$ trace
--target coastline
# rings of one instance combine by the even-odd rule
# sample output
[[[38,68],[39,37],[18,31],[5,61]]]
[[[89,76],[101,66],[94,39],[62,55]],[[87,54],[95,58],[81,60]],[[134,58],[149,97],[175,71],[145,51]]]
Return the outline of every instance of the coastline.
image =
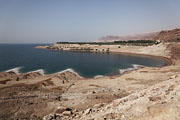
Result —
[[[57,49],[59,48],[56,46],[60,45],[61,47],[61,44],[52,44],[54,45],[49,45],[52,47],[46,46],[36,46],[35,48],[45,49],[49,50],[64,51],[79,52],[85,52],[96,53],[105,54],[103,53],[108,54],[120,54],[124,55],[139,56],[146,57],[159,58],[164,60],[165,62],[166,63],[162,66],[156,66],[157,68],[161,68],[167,66],[169,66],[173,64],[173,60],[168,56],[163,54],[164,55],[153,55],[148,53],[148,54],[139,53],[135,52],[123,52],[119,51],[115,50],[117,51],[113,51],[109,50],[108,52],[101,51],[101,52],[92,51],[76,50],[71,50],[71,47],[76,46],[78,45],[74,44],[68,44],[68,46],[72,46],[68,49],[66,48],[68,48],[66,44],[65,45],[66,47],[65,48],[67,49],[63,50],[62,46],[61,49]],[[91,49],[91,45],[87,44],[83,45],[81,45],[82,48],[86,48],[84,47]],[[100,49],[107,49],[102,47],[103,46],[109,46],[107,45],[101,45],[102,48]],[[128,71],[138,70],[136,69],[135,69],[131,68],[134,70],[130,70]],[[120,46],[120,45],[110,45],[113,46]],[[127,48],[127,45],[121,45],[121,48],[122,46],[126,46]],[[95,49],[99,49],[98,47],[96,48],[92,48]],[[122,75],[121,73],[118,75]],[[119,74],[115,75],[116,76]],[[107,75],[102,75],[105,76]],[[94,46],[93,44],[92,46]],[[95,46],[97,46],[96,44]],[[158,46],[157,44],[156,46]],[[81,49],[80,47],[79,49]],[[146,67],[145,65],[144,67]],[[139,67],[138,69],[140,69]],[[128,72],[127,70],[126,72]],[[109,76],[108,74],[107,76]],[[93,76],[92,78],[94,78]],[[64,47],[64,44],[63,45]]]
[[[3,106],[4,107],[10,104],[15,106],[13,109],[15,110],[20,107],[22,109],[15,111],[17,119],[23,116],[20,114],[24,111],[23,117],[28,115],[31,119],[34,116],[47,120],[52,117],[57,116],[63,119],[73,120],[94,119],[98,119],[102,118],[113,119],[114,114],[116,117],[114,118],[122,118],[122,116],[117,116],[124,114],[128,120],[130,120],[131,115],[138,120],[139,117],[145,115],[151,118],[153,113],[147,112],[151,106],[156,104],[163,103],[163,105],[170,104],[172,99],[168,99],[172,97],[179,99],[179,96],[170,94],[172,92],[178,92],[176,88],[180,88],[176,83],[180,83],[180,73],[180,64],[173,64],[174,61],[179,61],[178,59],[176,60],[172,59],[168,48],[167,50],[166,44],[161,44],[157,46],[138,47],[134,46],[121,46],[122,49],[119,49],[118,46],[111,46],[109,54],[124,54],[145,56],[152,57],[159,57],[167,61],[165,65],[160,67],[143,67],[139,69],[127,71],[120,75],[106,76],[102,76],[94,78],[83,78],[76,74],[76,73],[65,70],[57,73],[45,75],[39,74],[35,72],[20,74],[9,72],[0,72],[0,103],[4,103]],[[11,106],[4,110],[0,110],[0,113],[5,116],[6,116],[7,111],[12,109]],[[179,101],[173,101],[172,104],[179,104]],[[97,49],[102,49],[104,46],[97,46]],[[155,114],[155,117],[162,114],[163,112]],[[37,112],[28,113],[30,109]],[[164,110],[164,106],[162,109],[157,106],[157,109]],[[168,108],[176,109],[174,107],[168,106]],[[9,117],[14,117],[14,112]],[[12,91],[13,96],[8,91]],[[177,86],[175,88],[170,85]],[[109,48],[106,45],[105,48]],[[18,104],[16,100],[19,100]],[[140,110],[141,112],[135,111]],[[19,114],[22,116],[18,116]]]
[[[122,54],[136,56],[142,56],[147,57],[160,58],[162,59],[167,63],[162,66],[157,66],[155,67],[160,67],[169,66],[173,64],[173,60],[170,58],[166,56],[160,56],[145,54],[132,53],[124,52],[110,52],[110,54]]]
[[[162,66],[157,66],[155,67],[159,67],[159,68],[172,65],[172,63],[173,63],[171,59],[166,57],[161,56],[157,56],[145,54],[132,53],[124,52],[114,52],[110,51],[107,53],[98,52],[98,54],[113,54],[128,55],[133,56],[146,57],[150,57],[163,59],[165,62],[166,63]],[[20,67],[15,67],[17,68],[8,69],[10,70],[2,71],[3,72],[15,72],[17,74],[25,74],[32,73],[36,72],[41,74],[44,75],[48,75],[52,74],[61,73],[68,71],[76,74],[79,76],[80,76],[78,72],[74,71],[72,68],[68,68],[64,70],[59,71],[54,73],[45,74],[45,71],[43,69],[39,69],[32,71],[30,71],[26,73],[22,73],[18,70],[22,68]],[[124,70],[125,70],[125,73],[126,72],[136,70],[141,68],[143,67],[136,68],[132,67],[132,68],[121,69]],[[106,75],[100,75],[101,77],[104,76],[113,76],[113,75],[109,75],[111,73],[106,74],[108,75],[105,74]],[[92,78],[95,78],[96,76],[100,76],[98,75],[97,75],[93,77],[84,77],[88,79]],[[124,71],[123,73],[117,74],[114,75],[115,76],[124,74]],[[80,52],[87,52],[85,51],[77,51]],[[78,52],[76,51],[70,51],[73,52]],[[129,70],[126,71],[126,69],[131,69]],[[92,53],[96,53],[94,52],[89,52]],[[145,67],[149,67],[147,66],[142,66]],[[119,70],[121,70],[120,68]]]

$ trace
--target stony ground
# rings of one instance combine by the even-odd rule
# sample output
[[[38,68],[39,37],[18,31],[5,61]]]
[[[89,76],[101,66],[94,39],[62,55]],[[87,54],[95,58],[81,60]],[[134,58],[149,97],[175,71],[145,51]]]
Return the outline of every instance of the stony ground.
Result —
[[[86,119],[93,120],[91,119],[98,120],[105,120],[109,119],[116,120],[171,120],[179,120],[180,116],[180,73],[178,74],[170,77],[166,80],[162,82],[157,84],[138,91],[120,99],[115,100],[110,104],[102,104],[96,105],[91,108],[88,109],[81,113],[76,113],[75,112],[76,116],[70,118],[71,119],[83,120]],[[62,116],[63,119],[70,119],[66,117]]]
[[[130,48],[136,53],[141,53],[141,50],[145,50],[145,54],[151,53],[157,55],[162,55],[173,58],[173,65],[156,68],[147,67],[124,73],[123,75],[113,76],[108,76],[97,78],[83,78],[73,72],[65,71],[65,72],[48,75],[43,75],[37,72],[22,74],[17,74],[13,72],[4,72],[0,73],[0,120],[17,119],[27,119],[62,120],[69,120],[78,119],[84,120],[101,119],[134,120],[168,120],[170,119],[175,120],[180,118],[179,110],[180,70],[178,55],[176,55],[172,49],[176,49],[175,52],[177,54],[178,44],[172,44],[177,47],[167,46],[170,44],[162,44],[158,46],[143,47],[136,49],[135,47]],[[130,49],[126,46],[121,49],[123,53]],[[159,53],[154,53],[156,49]]]

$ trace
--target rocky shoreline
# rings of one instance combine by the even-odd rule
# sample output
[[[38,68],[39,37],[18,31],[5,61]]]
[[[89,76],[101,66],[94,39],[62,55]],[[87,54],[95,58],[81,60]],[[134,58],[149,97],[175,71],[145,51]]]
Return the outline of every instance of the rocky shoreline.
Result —
[[[121,46],[105,45],[97,46],[86,45],[86,47],[90,47],[90,49],[96,49],[100,50],[109,48],[109,53],[122,53],[139,54],[164,57],[173,62],[167,66],[159,67],[143,67],[143,68],[127,72],[121,75],[115,76],[107,76],[96,78],[83,78],[72,72],[68,71],[47,75],[43,75],[36,72],[21,74],[17,74],[13,71],[3,72],[0,73],[0,104],[4,109],[0,109],[0,119],[29,119],[60,120],[75,120],[73,119],[82,120],[86,119],[103,120],[111,119],[124,120],[139,120],[162,119],[164,120],[180,118],[178,109],[179,103],[180,71],[179,56],[173,52],[172,48],[177,50],[180,45],[179,43],[161,43],[161,44],[149,46]],[[40,46],[37,48],[49,49],[48,46]],[[81,44],[81,46],[82,48],[85,46]],[[57,46],[56,44],[52,46]]]

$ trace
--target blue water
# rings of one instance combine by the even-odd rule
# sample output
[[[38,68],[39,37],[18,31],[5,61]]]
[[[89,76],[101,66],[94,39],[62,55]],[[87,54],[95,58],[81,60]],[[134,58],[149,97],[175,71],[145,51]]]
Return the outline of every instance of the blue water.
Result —
[[[20,67],[21,67],[20,72],[24,73],[37,70],[39,69],[43,69],[46,75],[47,74],[54,73],[71,68],[79,74],[84,77],[93,77],[97,75],[106,75],[114,72],[120,69],[132,68],[134,64],[153,67],[159,66],[163,66],[166,62],[162,59],[161,58],[149,57],[142,56],[122,55],[118,54],[98,53],[78,52],[62,51],[58,51],[39,49],[33,47],[37,46],[41,44],[0,44],[0,71],[5,71],[13,68]]]

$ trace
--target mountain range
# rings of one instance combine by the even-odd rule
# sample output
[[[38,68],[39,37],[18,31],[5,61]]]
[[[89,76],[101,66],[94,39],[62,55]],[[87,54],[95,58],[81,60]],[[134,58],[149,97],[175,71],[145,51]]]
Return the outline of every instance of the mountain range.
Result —
[[[175,28],[177,29],[167,30],[163,30],[159,32],[144,33],[131,35],[121,36],[115,36],[111,35],[102,37],[97,40],[93,41],[96,42],[107,42],[122,41],[137,40],[158,40],[166,42],[180,42],[180,28]]]

